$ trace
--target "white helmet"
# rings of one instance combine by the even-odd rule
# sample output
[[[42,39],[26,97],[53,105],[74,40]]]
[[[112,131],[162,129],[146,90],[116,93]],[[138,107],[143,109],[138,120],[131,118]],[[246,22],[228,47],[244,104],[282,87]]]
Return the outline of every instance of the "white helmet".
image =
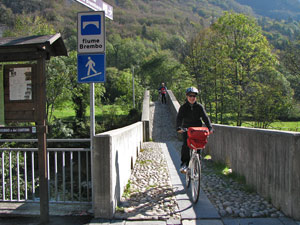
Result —
[[[198,89],[194,87],[190,87],[186,89],[186,95],[188,95],[190,93],[195,93],[197,95],[199,91],[198,90]]]

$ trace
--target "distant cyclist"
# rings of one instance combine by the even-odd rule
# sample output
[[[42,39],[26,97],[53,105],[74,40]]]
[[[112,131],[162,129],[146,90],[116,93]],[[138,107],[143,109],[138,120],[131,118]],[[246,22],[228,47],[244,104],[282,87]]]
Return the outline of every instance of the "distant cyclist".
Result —
[[[183,143],[181,151],[181,164],[180,173],[186,173],[188,165],[190,160],[190,156],[189,149],[187,145],[187,132],[183,132],[182,128],[197,127],[202,127],[202,119],[209,130],[212,131],[212,126],[209,118],[202,104],[201,104],[196,101],[198,93],[198,89],[194,87],[189,87],[186,91],[186,101],[179,109],[176,120],[176,127],[178,132],[183,134]]]
[[[164,83],[162,83],[160,88],[158,89],[159,91],[160,96],[161,94],[161,100],[162,104],[165,103],[166,105],[166,98],[167,88]]]

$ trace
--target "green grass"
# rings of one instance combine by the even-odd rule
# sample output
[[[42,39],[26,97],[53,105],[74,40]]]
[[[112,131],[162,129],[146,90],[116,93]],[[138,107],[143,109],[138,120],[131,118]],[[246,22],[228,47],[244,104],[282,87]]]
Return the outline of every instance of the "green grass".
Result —
[[[75,116],[75,111],[74,111],[70,102],[66,102],[64,106],[65,107],[63,107],[59,109],[54,110],[52,119],[54,117],[64,120],[69,120],[70,118],[74,118]]]
[[[279,122],[274,122],[270,124],[270,125],[267,129],[281,130],[288,131],[293,131],[300,132],[300,121],[289,121],[285,122],[281,121],[277,121]],[[249,127],[254,127],[254,122],[246,122],[242,124],[242,126]]]
[[[121,212],[124,213],[125,212],[125,208],[123,207],[116,206],[116,210],[117,212]]]
[[[108,115],[126,115],[128,114],[128,110],[124,109],[124,107],[119,105],[103,105],[99,106],[95,105],[95,116],[97,120],[101,120],[103,114]],[[75,116],[75,110],[74,110],[71,102],[66,102],[64,106],[64,107],[55,110],[53,114],[54,117],[59,118],[63,120],[74,120]],[[90,107],[88,106],[86,110],[86,116],[89,117],[90,115]]]
[[[142,165],[148,164],[152,162],[152,160],[137,160],[137,164],[138,163]]]
[[[231,179],[237,182],[242,185],[242,190],[247,191],[245,192],[251,193],[255,192],[255,189],[252,187],[248,185],[246,185],[246,181],[245,176],[237,174],[236,172],[233,172],[231,168],[224,164],[219,162],[212,162],[207,166],[212,169],[214,174],[216,174],[221,177],[224,178],[228,181]],[[209,160],[211,160],[211,156],[209,155],[208,155],[204,157],[204,159]]]
[[[130,179],[126,185],[125,189],[123,193],[123,197],[129,198],[132,193],[131,186],[131,182]]]
[[[270,125],[270,128],[278,130],[280,130],[295,131],[300,132],[300,121],[291,121],[289,122],[275,122]]]

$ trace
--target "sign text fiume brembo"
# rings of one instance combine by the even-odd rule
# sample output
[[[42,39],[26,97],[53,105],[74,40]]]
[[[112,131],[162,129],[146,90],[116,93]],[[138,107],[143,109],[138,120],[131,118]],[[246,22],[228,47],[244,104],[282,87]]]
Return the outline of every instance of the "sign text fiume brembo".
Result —
[[[103,44],[99,42],[101,41],[98,39],[83,39],[82,42],[82,44],[79,44],[79,48],[82,49],[101,49],[103,48]]]

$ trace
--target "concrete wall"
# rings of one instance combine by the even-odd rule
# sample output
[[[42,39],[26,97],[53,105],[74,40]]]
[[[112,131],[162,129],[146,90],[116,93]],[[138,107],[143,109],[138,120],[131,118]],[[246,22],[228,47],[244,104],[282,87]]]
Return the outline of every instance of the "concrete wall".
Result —
[[[93,142],[93,158],[92,156],[93,164],[93,209],[95,218],[112,218],[115,212],[115,209],[122,195],[126,185],[127,184],[131,174],[131,170],[135,162],[143,141],[143,122],[138,122],[129,126],[96,135]]]
[[[168,105],[172,115],[174,122],[175,124],[176,122],[176,117],[180,107],[180,105],[177,100],[172,91],[168,89],[166,97],[167,99],[167,105]]]
[[[143,139],[145,142],[150,140],[152,138],[151,135],[150,119],[150,94],[149,90],[147,90],[144,92],[144,96],[142,110],[142,116],[141,120],[143,123]]]
[[[263,196],[271,200],[274,205],[282,210],[286,215],[298,220],[300,219],[300,132],[288,132],[249,128],[237,127],[221,125],[213,125],[215,132],[210,137],[207,149],[212,156],[212,160],[226,163],[235,172],[241,175],[245,176],[247,184],[253,187]],[[176,117],[179,108],[176,100],[171,91],[167,91],[172,101],[168,102],[173,117]]]
[[[222,162],[227,164],[233,171],[245,176],[247,184],[253,187],[264,197],[271,200],[274,205],[282,210],[287,215],[299,220],[300,218],[300,133],[249,128],[214,125],[215,133],[210,137],[208,147],[213,160]]]

